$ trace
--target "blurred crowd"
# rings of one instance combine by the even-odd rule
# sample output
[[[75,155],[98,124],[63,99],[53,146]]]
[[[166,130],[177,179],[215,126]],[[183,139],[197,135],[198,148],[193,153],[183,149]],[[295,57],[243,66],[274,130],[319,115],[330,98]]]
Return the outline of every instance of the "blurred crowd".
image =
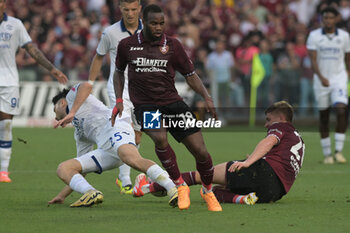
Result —
[[[141,0],[143,6],[152,3],[160,4],[165,12],[166,18],[166,33],[179,39],[184,46],[189,56],[193,61],[199,75],[207,87],[215,90],[218,94],[217,103],[219,107],[242,107],[249,106],[249,91],[252,60],[254,54],[258,53],[265,69],[265,77],[258,90],[258,106],[265,107],[276,100],[287,99],[291,104],[300,108],[300,114],[304,114],[308,106],[314,106],[312,87],[312,73],[310,60],[307,55],[306,41],[309,31],[321,26],[320,12],[325,6],[332,5],[340,11],[339,27],[350,30],[350,0],[329,1],[319,0]],[[17,0],[7,2],[7,13],[22,20],[32,39],[51,61],[65,73],[72,80],[87,80],[89,67],[103,29],[119,20],[121,16],[117,0]],[[53,81],[50,76],[34,64],[34,60],[22,50],[17,54],[17,63],[20,69],[21,80],[30,81]],[[98,79],[103,80],[108,78],[110,61],[107,55],[103,67]],[[200,98],[196,97],[193,106],[201,104]]]

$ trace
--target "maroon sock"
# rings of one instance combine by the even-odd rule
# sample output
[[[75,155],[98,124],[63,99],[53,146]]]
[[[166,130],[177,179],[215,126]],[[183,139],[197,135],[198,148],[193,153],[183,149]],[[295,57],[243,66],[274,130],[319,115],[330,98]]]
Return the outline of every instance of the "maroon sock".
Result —
[[[155,182],[152,182],[149,187],[151,193],[159,192],[162,191],[166,191],[166,189],[162,187],[162,186]]]
[[[181,173],[181,175],[184,180],[188,186],[195,185],[196,185],[195,175],[195,171],[193,171],[189,172]]]
[[[213,191],[217,199],[220,203],[233,203],[233,198],[237,195],[233,193],[230,190],[222,188],[223,187],[214,186],[213,189]]]
[[[173,150],[169,144],[168,145],[166,148],[162,149],[155,148],[155,151],[158,157],[164,168],[168,173],[170,177],[174,182],[177,185],[179,185],[183,183],[183,179],[182,179],[176,160],[176,156]]]
[[[200,174],[201,180],[203,185],[207,190],[211,190],[211,185],[213,177],[214,171],[214,170],[211,157],[208,153],[208,158],[206,161],[202,162],[197,161],[196,163],[196,167],[198,171]]]

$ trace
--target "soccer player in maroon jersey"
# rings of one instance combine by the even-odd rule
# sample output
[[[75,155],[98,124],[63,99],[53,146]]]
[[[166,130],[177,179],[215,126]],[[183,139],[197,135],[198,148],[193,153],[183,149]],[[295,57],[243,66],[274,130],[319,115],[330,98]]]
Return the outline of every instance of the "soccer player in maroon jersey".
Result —
[[[280,199],[289,191],[295,180],[299,172],[303,162],[304,156],[305,145],[301,137],[292,124],[293,114],[293,108],[285,101],[281,101],[273,104],[265,110],[266,120],[267,136],[259,142],[252,153],[246,160],[240,161],[231,161],[214,166],[214,172],[213,183],[223,185],[213,187],[216,198],[223,203],[236,203],[247,204],[264,203],[274,202]],[[193,171],[181,174],[188,185],[193,185],[201,183],[198,172]],[[141,181],[143,193],[157,193],[163,190],[158,184],[154,183],[149,184]],[[137,180],[145,179],[145,174],[140,174],[137,178]]]
[[[179,41],[166,35],[164,31],[165,24],[163,10],[158,5],[147,5],[143,11],[143,20],[144,30],[119,42],[116,63],[116,71],[114,77],[114,86],[117,99],[112,116],[112,124],[114,124],[115,117],[122,114],[123,108],[123,101],[122,97],[124,81],[124,71],[128,65],[129,85],[129,96],[135,107],[134,111],[137,120],[155,144],[155,151],[163,166],[177,185],[179,196],[178,205],[180,209],[188,209],[190,205],[190,200],[189,196],[190,190],[182,177],[177,164],[175,154],[168,142],[167,135],[167,129],[177,141],[183,143],[195,158],[197,169],[200,175],[202,186],[201,195],[206,202],[210,211],[223,211],[212,190],[213,168],[212,160],[206,148],[200,129],[196,127],[184,128],[177,127],[150,129],[144,126],[144,113],[154,112],[158,114],[178,116],[175,120],[180,120],[184,117],[194,119],[195,115],[178,94],[174,84],[175,71],[179,71],[186,79],[188,85],[205,99],[207,109],[216,119],[216,111],[212,100],[200,79],[195,72],[194,66],[188,57]],[[137,195],[138,189],[134,186],[134,191]],[[152,115],[156,118],[160,115]]]

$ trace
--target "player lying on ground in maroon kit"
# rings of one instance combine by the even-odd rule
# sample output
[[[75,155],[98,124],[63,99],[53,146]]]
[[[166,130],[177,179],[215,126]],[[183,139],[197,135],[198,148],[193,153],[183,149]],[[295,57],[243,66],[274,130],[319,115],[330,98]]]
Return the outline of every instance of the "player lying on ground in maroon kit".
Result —
[[[184,181],[178,167],[175,154],[168,142],[167,135],[168,130],[177,141],[183,143],[195,158],[198,171],[200,175],[202,184],[201,195],[206,202],[210,211],[222,211],[221,207],[212,191],[213,167],[212,159],[207,150],[200,129],[196,127],[171,127],[167,128],[162,126],[156,129],[147,129],[144,125],[143,117],[145,113],[155,112],[164,115],[182,116],[186,118],[196,118],[193,113],[178,94],[174,84],[175,70],[179,71],[185,77],[187,82],[192,89],[202,96],[208,109],[216,119],[216,112],[212,100],[202,82],[195,72],[194,67],[179,41],[164,34],[164,15],[162,9],[156,5],[149,5],[143,9],[143,22],[144,28],[141,32],[124,39],[120,42],[117,50],[116,69],[114,76],[114,86],[117,99],[112,116],[112,124],[117,114],[121,115],[123,111],[123,101],[124,71],[128,65],[129,89],[130,99],[134,105],[135,116],[145,132],[155,142],[155,151],[163,166],[169,174],[170,178],[174,181],[178,188],[178,205],[180,209],[188,209],[190,205],[190,200],[189,196],[190,190]],[[174,121],[179,121],[183,118],[177,117]],[[156,114],[155,118],[160,117]]]
[[[265,110],[266,120],[267,136],[258,143],[251,155],[244,161],[231,161],[214,166],[214,172],[213,183],[221,185],[213,188],[215,195],[220,202],[225,203],[239,203],[244,204],[265,203],[274,202],[282,198],[290,189],[303,163],[305,146],[301,137],[292,124],[293,110],[291,106],[285,101],[281,101],[273,104]],[[144,174],[140,174],[136,179],[136,186],[141,190],[143,194],[150,193],[158,193],[164,190],[161,186],[156,183],[148,183]],[[200,184],[199,173],[193,170],[192,172],[182,173],[182,177],[188,185]]]

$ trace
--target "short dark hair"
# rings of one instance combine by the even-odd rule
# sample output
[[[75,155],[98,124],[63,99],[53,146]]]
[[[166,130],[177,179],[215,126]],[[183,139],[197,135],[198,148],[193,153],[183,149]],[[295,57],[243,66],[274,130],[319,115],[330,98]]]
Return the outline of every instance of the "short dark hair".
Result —
[[[65,98],[70,90],[70,88],[68,89],[64,89],[55,96],[52,98],[52,103],[55,105],[60,99]]]
[[[119,0],[119,5],[124,2],[127,3],[132,3],[137,1],[137,3],[138,1],[140,5],[141,3],[141,1],[139,0]]]
[[[151,5],[147,5],[143,10],[143,18],[146,22],[148,19],[148,15],[150,12],[153,13],[163,13],[163,11],[159,6],[154,4],[149,4]]]
[[[338,10],[332,7],[328,7],[324,8],[321,12],[322,17],[325,13],[331,13],[335,15],[333,16],[338,16],[339,14]]]
[[[286,101],[280,101],[274,103],[265,110],[265,114],[270,113],[279,113],[283,114],[288,122],[292,122],[293,118],[293,107]]]

